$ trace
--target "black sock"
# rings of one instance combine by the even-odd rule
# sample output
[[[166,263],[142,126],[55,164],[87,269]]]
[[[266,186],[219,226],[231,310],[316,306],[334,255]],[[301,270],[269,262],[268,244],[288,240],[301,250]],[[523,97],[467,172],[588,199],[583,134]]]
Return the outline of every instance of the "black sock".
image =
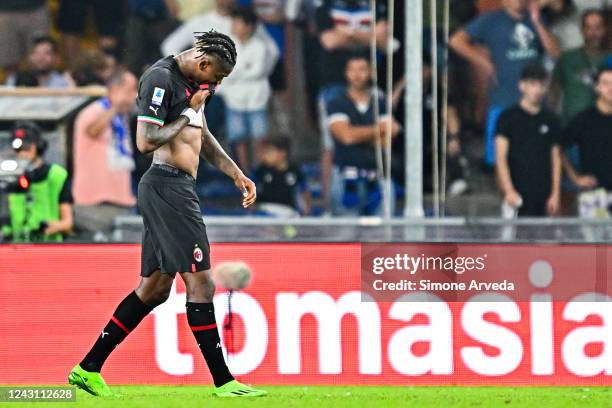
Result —
[[[115,347],[124,340],[127,336],[149,313],[154,308],[140,301],[134,290],[119,304],[111,319],[105,327],[92,348],[79,365],[85,370],[92,372],[100,372],[102,366]]]
[[[220,386],[234,379],[229,370],[224,359],[222,348],[215,318],[213,303],[198,303],[186,302],[188,322],[207,364],[214,381],[215,386]]]

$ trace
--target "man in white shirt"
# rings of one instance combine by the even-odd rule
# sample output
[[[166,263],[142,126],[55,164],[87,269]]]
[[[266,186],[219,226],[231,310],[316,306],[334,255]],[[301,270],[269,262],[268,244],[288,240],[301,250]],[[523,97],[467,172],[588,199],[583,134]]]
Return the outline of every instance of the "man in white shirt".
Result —
[[[257,17],[252,9],[247,7],[237,7],[231,11],[232,26],[231,33],[236,40],[236,50],[240,57],[237,61],[232,73],[219,88],[218,94],[222,96],[226,104],[225,115],[226,128],[229,141],[236,153],[240,167],[248,170],[253,163],[248,156],[248,145],[250,138],[255,141],[255,155],[258,159],[261,148],[261,140],[268,134],[268,116],[267,107],[271,94],[271,88],[268,78],[266,55],[266,43],[254,33],[257,26]]]

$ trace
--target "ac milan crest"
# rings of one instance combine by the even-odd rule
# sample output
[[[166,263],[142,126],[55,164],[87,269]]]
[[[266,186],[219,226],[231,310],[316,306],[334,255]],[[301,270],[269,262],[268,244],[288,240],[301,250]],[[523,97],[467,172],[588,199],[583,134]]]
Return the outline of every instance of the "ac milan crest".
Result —
[[[197,244],[196,244],[193,252],[193,256],[196,262],[201,262],[203,259],[203,251],[199,248]]]

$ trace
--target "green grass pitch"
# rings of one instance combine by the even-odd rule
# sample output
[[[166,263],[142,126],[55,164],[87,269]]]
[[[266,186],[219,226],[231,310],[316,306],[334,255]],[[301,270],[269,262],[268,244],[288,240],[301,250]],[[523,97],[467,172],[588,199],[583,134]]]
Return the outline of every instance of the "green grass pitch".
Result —
[[[269,391],[269,396],[249,399],[219,399],[211,396],[209,387],[189,386],[111,386],[114,392],[123,394],[117,398],[99,398],[91,396],[83,391],[77,390],[77,402],[51,403],[36,402],[10,403],[0,403],[0,406],[41,408],[45,407],[90,408],[158,408],[175,407],[186,408],[197,407],[208,408],[221,407],[225,408],[276,407],[339,408],[343,407],[376,408],[416,407],[420,408],[433,407],[437,408],[454,407],[535,407],[539,408],[576,407],[612,407],[612,391],[607,387],[415,387],[343,386],[276,386],[260,387]]]

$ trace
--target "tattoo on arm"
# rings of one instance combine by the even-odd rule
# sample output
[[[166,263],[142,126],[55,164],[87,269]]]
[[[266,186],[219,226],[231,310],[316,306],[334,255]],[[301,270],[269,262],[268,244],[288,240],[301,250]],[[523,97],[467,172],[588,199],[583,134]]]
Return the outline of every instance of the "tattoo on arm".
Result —
[[[168,142],[179,134],[181,130],[185,128],[189,122],[189,119],[185,116],[181,116],[173,122],[162,127],[144,122],[139,122],[139,128],[141,128],[142,132],[137,132],[137,138],[139,142],[139,149],[142,153],[147,153],[155,150]],[[145,146],[144,151],[140,147],[141,146]]]
[[[202,134],[202,147],[200,155],[210,163],[216,167],[229,177],[234,179],[236,175],[241,173],[241,171],[234,161],[230,158],[212,134],[205,128]]]

